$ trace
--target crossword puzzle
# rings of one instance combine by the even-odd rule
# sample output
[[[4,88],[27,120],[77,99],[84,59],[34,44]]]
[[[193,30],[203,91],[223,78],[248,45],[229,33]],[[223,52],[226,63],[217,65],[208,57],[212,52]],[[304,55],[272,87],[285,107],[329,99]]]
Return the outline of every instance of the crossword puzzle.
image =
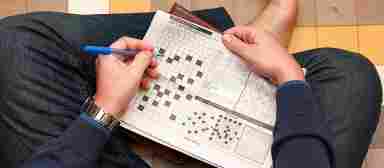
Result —
[[[228,149],[232,150],[238,141],[243,129],[243,123],[236,118],[223,112],[214,113],[214,114],[208,112],[203,109],[196,107],[203,105],[195,99],[195,96],[191,90],[193,86],[204,78],[204,72],[201,67],[204,65],[204,61],[190,54],[175,54],[171,52],[169,53],[165,48],[157,48],[154,56],[161,62],[160,66],[161,70],[160,71],[164,77],[160,80],[154,82],[148,91],[140,95],[136,104],[136,111],[144,113],[148,113],[155,107],[159,113],[164,113],[168,114],[167,120],[174,123],[180,129],[182,129],[186,136],[203,143],[204,142],[215,144]],[[195,107],[189,110],[172,106],[177,103],[182,104],[191,104],[186,106]],[[178,66],[188,67],[189,72],[183,71],[178,71]]]
[[[239,160],[238,164],[247,165],[241,167],[269,167],[270,157],[269,151],[272,140],[272,127],[258,118],[252,118],[251,112],[259,112],[258,107],[263,109],[266,105],[262,104],[245,113],[237,108],[239,103],[247,90],[247,84],[250,80],[250,72],[247,66],[221,43],[221,35],[190,24],[161,12],[157,12],[156,16],[144,39],[155,45],[154,55],[158,62],[158,69],[160,77],[151,82],[149,89],[140,91],[129,105],[129,112],[124,116],[122,121],[125,127],[157,142],[174,148],[185,153],[192,153],[197,156],[206,159],[210,158],[214,162],[230,167],[231,163],[219,158],[231,158]],[[273,97],[271,92],[262,93],[258,98]],[[249,101],[244,101],[246,108]],[[240,162],[240,160],[250,161],[252,162]],[[250,149],[249,146],[256,146]]]

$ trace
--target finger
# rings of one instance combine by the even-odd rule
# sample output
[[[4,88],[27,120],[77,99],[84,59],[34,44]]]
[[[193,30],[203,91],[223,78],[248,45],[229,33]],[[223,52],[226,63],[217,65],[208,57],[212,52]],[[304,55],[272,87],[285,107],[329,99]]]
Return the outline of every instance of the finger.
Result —
[[[150,89],[150,86],[152,79],[151,79],[147,77],[145,77],[145,78],[141,80],[140,86],[141,88],[146,90]]]
[[[256,43],[256,34],[257,30],[255,28],[244,26],[239,26],[232,28],[224,32],[224,34],[230,34],[235,36],[241,39],[241,40],[251,44]]]
[[[157,62],[156,58],[152,58],[151,62],[149,66],[151,67],[149,68],[154,68],[158,67],[158,60]]]
[[[245,57],[246,55],[246,53],[245,53],[248,47],[249,46],[238,38],[233,35],[229,34],[225,34],[224,36],[223,34],[223,42],[226,47],[233,52],[238,55],[242,57]]]
[[[119,39],[111,45],[112,48],[127,49],[125,48],[137,49],[149,51],[153,51],[154,49],[154,48],[150,43],[146,41],[133,38],[127,37],[122,37]]]
[[[146,74],[150,77],[155,79],[159,78],[160,74],[157,69],[153,68],[149,68],[146,70]]]
[[[147,68],[149,67],[151,60],[154,54],[148,51],[143,51],[136,55],[130,66],[134,71],[134,73],[138,73],[135,75],[139,75],[142,76]]]

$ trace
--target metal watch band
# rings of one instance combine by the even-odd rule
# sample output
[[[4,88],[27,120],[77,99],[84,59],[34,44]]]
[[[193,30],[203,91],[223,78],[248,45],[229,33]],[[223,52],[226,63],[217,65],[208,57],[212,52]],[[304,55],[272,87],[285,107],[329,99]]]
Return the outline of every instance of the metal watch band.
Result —
[[[92,118],[105,127],[111,130],[120,124],[120,121],[113,116],[107,113],[101,108],[98,105],[97,106],[93,97],[89,97],[86,101],[84,105],[85,105],[85,111],[88,116]]]

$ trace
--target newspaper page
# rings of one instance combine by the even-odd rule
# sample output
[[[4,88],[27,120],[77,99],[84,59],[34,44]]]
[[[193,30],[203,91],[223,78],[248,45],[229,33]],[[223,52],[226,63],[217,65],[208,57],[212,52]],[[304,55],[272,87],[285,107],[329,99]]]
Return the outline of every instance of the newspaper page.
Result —
[[[153,82],[149,90],[138,94],[132,102],[122,121],[124,127],[143,136],[200,160],[217,167],[231,168],[235,167],[248,168],[270,168],[272,163],[270,150],[272,143],[272,133],[276,110],[275,95],[275,87],[256,75],[252,74],[244,62],[228,50],[222,43],[222,35],[180,18],[158,10],[154,17],[150,27],[144,39],[154,44],[157,51],[155,56],[159,63],[160,78]]]

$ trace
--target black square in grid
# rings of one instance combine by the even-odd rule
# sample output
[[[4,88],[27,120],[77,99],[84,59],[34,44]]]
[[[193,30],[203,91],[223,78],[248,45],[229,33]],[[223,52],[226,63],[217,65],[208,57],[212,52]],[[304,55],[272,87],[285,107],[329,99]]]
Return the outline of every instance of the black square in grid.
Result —
[[[159,84],[155,84],[154,89],[156,90],[160,90],[161,86]]]
[[[197,77],[202,78],[203,74],[204,73],[200,71],[199,70],[196,74]]]
[[[167,63],[172,64],[173,60],[173,59],[168,57],[166,60]]]
[[[170,96],[171,91],[167,89],[165,89],[164,92],[164,94],[168,96],[169,94]]]
[[[184,91],[185,89],[185,87],[181,85],[179,85],[178,88],[179,91]]]
[[[188,100],[192,100],[193,96],[189,94],[187,95],[186,96],[187,101]]]
[[[176,82],[176,77],[172,76],[170,79],[171,82]]]
[[[172,114],[171,114],[169,118],[169,119],[173,121],[176,120],[176,115]]]
[[[166,50],[162,48],[160,48],[159,51],[160,54],[165,54]]]
[[[146,108],[142,105],[139,105],[138,108],[138,110],[142,111]]]
[[[179,73],[177,77],[178,79],[183,80],[184,76],[184,75]]]
[[[190,77],[187,81],[189,85],[190,83],[192,85],[194,82],[195,81],[191,78]]]
[[[158,91],[157,96],[161,98],[164,94],[165,93],[159,92]]]
[[[174,97],[175,100],[179,100],[181,96],[179,94],[175,94]]]
[[[175,55],[174,58],[175,61],[180,61],[180,57],[181,58],[179,55]]]
[[[201,60],[197,60],[195,64],[199,66],[202,66],[203,62]]]
[[[164,105],[167,107],[170,107],[171,103],[170,101],[165,101]]]
[[[192,62],[193,57],[191,55],[187,55],[185,59],[190,62],[191,60]]]
[[[145,103],[146,102],[149,100],[149,97],[147,96],[143,96],[142,99]]]
[[[157,101],[153,101],[152,104],[154,106],[158,106],[159,104],[159,102]]]

